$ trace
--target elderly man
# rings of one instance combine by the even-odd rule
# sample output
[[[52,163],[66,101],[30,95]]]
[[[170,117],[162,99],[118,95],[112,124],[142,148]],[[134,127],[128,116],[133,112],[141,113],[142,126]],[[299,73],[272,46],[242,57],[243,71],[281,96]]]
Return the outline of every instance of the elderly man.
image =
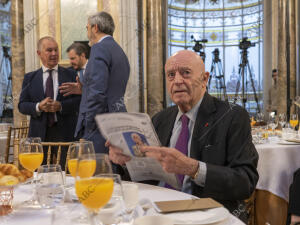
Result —
[[[80,105],[80,110],[75,135],[84,139],[92,141],[96,152],[108,152],[108,150],[105,146],[105,140],[100,133],[97,127],[94,117],[98,114],[112,112],[122,112],[127,111],[124,102],[124,97],[130,69],[127,57],[119,45],[114,40],[112,36],[115,28],[112,17],[107,12],[99,12],[88,17],[87,30],[87,34],[91,48],[90,56],[82,82],[82,97]]]
[[[88,60],[87,58],[88,50],[85,45],[84,45],[80,43],[74,43],[68,47],[67,50],[68,56],[73,69],[78,72],[77,73],[78,77],[76,78],[77,82],[70,82],[64,83],[59,87],[60,93],[61,93],[65,96],[67,96],[73,94],[81,94],[82,92],[81,88],[82,88],[81,82],[83,78],[86,67]]]
[[[160,112],[153,117],[153,124],[163,147],[145,146],[141,147],[141,151],[146,153],[146,157],[152,157],[158,160],[167,172],[178,174],[183,183],[182,191],[194,194],[199,197],[210,197],[222,203],[225,207],[245,221],[245,208],[242,200],[249,198],[255,188],[258,178],[257,168],[258,154],[252,142],[249,117],[247,112],[240,106],[221,101],[209,95],[206,91],[206,87],[209,75],[205,68],[201,57],[192,51],[183,50],[176,53],[167,60],[165,67],[167,89],[171,98],[176,105]],[[131,158],[122,154],[122,150],[107,143],[110,147],[109,156],[114,163],[122,165]]]
[[[20,112],[26,115],[31,115],[28,137],[40,137],[42,141],[50,142],[67,141],[74,141],[75,122],[77,119],[80,101],[80,96],[76,95],[72,95],[65,97],[58,92],[58,86],[65,82],[76,82],[76,74],[72,71],[62,67],[58,66],[59,52],[57,42],[51,37],[47,36],[40,39],[37,46],[37,53],[40,58],[42,63],[42,67],[35,71],[25,74],[22,89],[18,106]]]

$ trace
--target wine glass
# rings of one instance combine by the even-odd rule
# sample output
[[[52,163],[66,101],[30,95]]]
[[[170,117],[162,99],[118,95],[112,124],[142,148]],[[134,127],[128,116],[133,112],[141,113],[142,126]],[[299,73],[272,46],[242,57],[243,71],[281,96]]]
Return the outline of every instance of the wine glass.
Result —
[[[112,174],[112,167],[107,154],[83,154],[79,157],[78,161],[75,180],[75,188],[76,194],[79,200],[84,207],[88,210],[89,220],[90,224],[92,225],[96,224],[96,217],[100,209],[105,205],[106,205],[112,196],[114,186],[121,186],[121,181],[120,176],[116,174]]]
[[[44,156],[43,152],[43,148],[41,143],[41,139],[38,137],[28,137],[30,138],[25,138],[20,140],[19,156],[18,154],[20,164],[26,169],[32,172],[33,172],[42,164]],[[36,200],[35,191],[33,191],[33,197],[29,200],[24,203],[26,205],[31,206],[29,205],[34,206],[39,205],[37,201]],[[31,183],[32,186],[32,182],[34,183],[35,178],[33,178],[33,180]]]
[[[64,180],[61,167],[62,166],[54,164],[52,165],[43,165],[38,168],[37,173],[37,178],[38,182],[36,186],[36,190],[37,196],[38,201],[42,207],[43,208],[56,208],[54,207],[62,202],[63,202],[65,192],[64,189]]]
[[[271,113],[270,113],[269,117],[268,126],[271,127],[272,131],[272,134],[274,134],[274,131],[275,129],[278,125],[278,120],[275,114]]]
[[[77,141],[79,142],[75,142],[70,145],[70,153],[68,161],[68,170],[71,176],[74,177],[76,176],[76,172],[78,159],[81,155],[82,154],[95,154],[95,153],[92,141]]]
[[[289,121],[291,126],[292,126],[295,131],[295,128],[298,124],[299,120],[298,119],[298,114],[291,114],[290,117],[290,121]]]
[[[286,123],[286,114],[285,113],[281,113],[280,115],[279,113],[278,119],[281,126],[281,128],[285,128],[284,127]]]

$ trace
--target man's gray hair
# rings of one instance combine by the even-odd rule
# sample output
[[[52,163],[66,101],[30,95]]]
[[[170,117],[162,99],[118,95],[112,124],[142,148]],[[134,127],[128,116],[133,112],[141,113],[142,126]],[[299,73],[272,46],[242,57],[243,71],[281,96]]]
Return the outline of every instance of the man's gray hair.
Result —
[[[113,34],[115,27],[113,19],[110,14],[107,13],[103,11],[102,12],[98,12],[89,16],[88,19],[88,21],[91,26],[96,25],[97,25],[100,32],[113,36]]]
[[[57,41],[52,37],[50,36],[45,36],[43,37],[38,40],[37,46],[37,50],[41,50],[42,44],[44,40],[47,40],[55,42]]]

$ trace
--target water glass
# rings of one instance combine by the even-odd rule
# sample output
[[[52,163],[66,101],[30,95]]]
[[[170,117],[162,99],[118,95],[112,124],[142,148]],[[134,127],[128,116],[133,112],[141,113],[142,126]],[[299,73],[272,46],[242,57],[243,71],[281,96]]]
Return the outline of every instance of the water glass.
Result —
[[[285,113],[281,113],[280,115],[279,113],[278,120],[281,126],[281,128],[285,128],[284,127],[286,123],[286,118],[287,120],[286,115]]]
[[[38,201],[42,207],[43,208],[53,208],[57,205],[63,202],[64,197],[65,193],[64,186],[64,180],[62,172],[61,167],[60,165],[43,165],[38,168],[37,175],[37,181],[36,190]]]

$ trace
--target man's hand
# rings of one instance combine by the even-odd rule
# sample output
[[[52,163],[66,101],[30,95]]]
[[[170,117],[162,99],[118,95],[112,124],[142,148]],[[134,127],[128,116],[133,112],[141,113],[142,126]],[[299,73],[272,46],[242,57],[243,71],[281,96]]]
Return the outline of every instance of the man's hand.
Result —
[[[181,152],[174,148],[161,147],[149,146],[145,146],[141,147],[141,152],[145,152],[147,157],[151,157],[157,159],[160,163],[165,171],[171,173],[186,175],[193,177],[196,173],[198,169],[199,163],[197,160],[190,158],[183,154]]]
[[[108,141],[106,141],[105,146],[108,147],[109,147],[109,158],[112,162],[116,164],[123,165],[127,162],[131,160],[131,157],[127,156],[123,154],[123,150],[115,146],[111,145],[112,144]]]
[[[53,100],[49,97],[48,97],[44,99],[40,102],[38,108],[39,106],[39,110],[45,112],[49,112],[49,108],[51,103]]]
[[[77,75],[76,80],[78,82],[70,82],[62,83],[62,84],[59,88],[60,93],[64,95],[62,96],[68,96],[74,94],[81,95],[82,93],[82,85],[79,80],[79,78]]]
[[[57,101],[51,101],[53,102],[49,102],[48,105],[48,112],[56,112],[61,110],[61,103]]]

